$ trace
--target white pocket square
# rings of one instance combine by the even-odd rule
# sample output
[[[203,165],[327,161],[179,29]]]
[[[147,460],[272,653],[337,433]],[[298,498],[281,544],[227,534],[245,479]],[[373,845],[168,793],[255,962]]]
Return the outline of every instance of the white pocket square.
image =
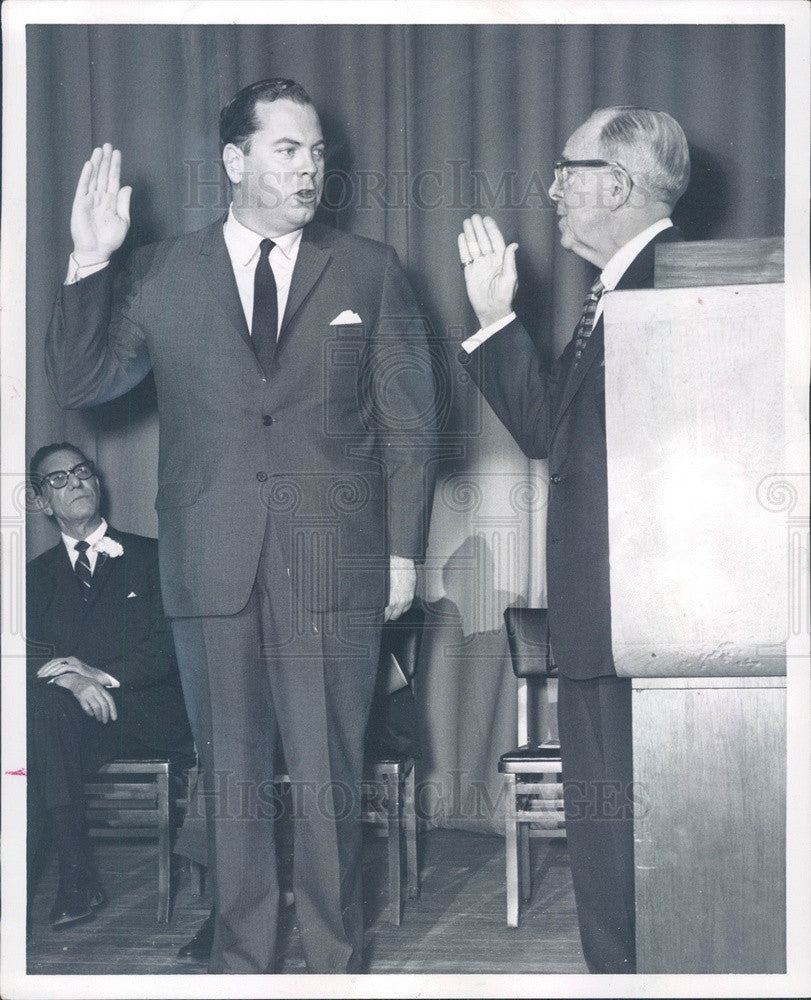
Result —
[[[134,592],[130,592],[127,596],[128,600],[130,598],[132,598],[139,596]]]
[[[329,325],[341,325],[358,324],[362,322],[361,317],[353,311],[349,310],[344,310],[331,321]]]

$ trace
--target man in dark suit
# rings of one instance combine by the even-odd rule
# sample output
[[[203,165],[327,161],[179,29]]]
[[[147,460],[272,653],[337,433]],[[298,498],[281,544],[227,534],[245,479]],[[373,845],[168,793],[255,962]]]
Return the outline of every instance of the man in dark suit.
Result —
[[[63,536],[58,544],[29,563],[27,570],[27,593],[29,765],[29,875],[35,870],[46,827],[51,826],[59,863],[59,886],[49,919],[55,928],[88,918],[106,899],[87,848],[83,830],[83,784],[100,765],[116,757],[150,758],[167,755],[182,767],[193,763],[193,742],[183,703],[170,625],[162,612],[156,540],[114,530],[99,513],[100,483],[93,464],[74,446],[63,443],[44,446],[32,458],[30,471],[41,509],[55,520]]]
[[[595,112],[566,142],[549,194],[557,209],[562,246],[594,264],[602,272],[588,296],[575,334],[557,361],[547,369],[512,307],[517,281],[514,244],[507,245],[493,219],[474,216],[466,222],[458,243],[469,298],[482,328],[464,343],[460,356],[491,406],[529,457],[548,458],[550,476],[547,535],[547,568],[550,640],[559,673],[558,713],[567,819],[566,825],[583,950],[591,972],[635,972],[635,928],[632,803],[631,680],[616,677],[611,646],[602,302],[613,289],[652,288],[655,244],[681,239],[668,216],[689,182],[689,152],[682,129],[669,115],[640,108],[606,108]]]
[[[219,116],[222,157],[233,199],[227,216],[201,231],[135,250],[126,266],[107,265],[128,230],[130,189],[120,186],[120,153],[107,145],[95,150],[81,173],[72,218],[74,252],[46,340],[47,369],[57,397],[65,407],[93,406],[130,390],[151,368],[156,382],[160,429],[158,509],[161,583],[174,631],[187,706],[207,786],[207,813],[217,916],[209,972],[266,973],[274,969],[279,890],[274,861],[272,809],[266,809],[278,731],[291,780],[303,797],[295,830],[294,892],[307,965],[312,972],[351,972],[360,969],[363,939],[359,797],[364,731],[373,694],[381,624],[410,606],[424,540],[434,429],[434,392],[424,324],[395,252],[384,245],[325,228],[313,221],[324,183],[324,143],[319,118],[306,92],[292,81],[267,80],[241,90]]]

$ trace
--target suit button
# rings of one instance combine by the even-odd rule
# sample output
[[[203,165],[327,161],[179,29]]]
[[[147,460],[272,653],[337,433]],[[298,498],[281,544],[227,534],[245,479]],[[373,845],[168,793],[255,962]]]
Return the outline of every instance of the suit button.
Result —
[[[267,472],[257,472],[256,477],[257,481],[263,483],[267,481],[268,477]]]
[[[262,418],[262,422],[264,426],[269,426],[273,424],[273,417],[269,415],[264,415]]]
[[[556,485],[560,484],[562,481],[562,476],[556,473],[551,475],[550,479],[550,483]]]

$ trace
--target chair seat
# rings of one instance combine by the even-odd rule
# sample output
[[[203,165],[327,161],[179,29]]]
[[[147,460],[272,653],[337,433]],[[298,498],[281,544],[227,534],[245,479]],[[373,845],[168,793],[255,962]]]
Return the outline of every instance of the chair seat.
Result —
[[[502,755],[499,761],[499,772],[504,773],[531,773],[535,771],[548,772],[552,770],[551,764],[560,764],[561,756],[559,743],[549,743],[538,745],[524,745]]]
[[[364,771],[366,775],[373,774],[381,768],[404,768],[408,766],[413,766],[413,757],[406,754],[398,755],[400,754],[387,754],[375,757],[373,761],[367,762]]]

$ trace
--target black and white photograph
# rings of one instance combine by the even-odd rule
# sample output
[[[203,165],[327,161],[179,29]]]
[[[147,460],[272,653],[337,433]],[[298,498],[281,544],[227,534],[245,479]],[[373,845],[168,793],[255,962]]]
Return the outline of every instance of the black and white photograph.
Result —
[[[384,2],[9,0],[2,4],[2,462],[2,915],[0,992],[4,998],[274,996],[807,996],[811,990],[811,670],[809,610],[809,53],[811,10],[805,2]]]

